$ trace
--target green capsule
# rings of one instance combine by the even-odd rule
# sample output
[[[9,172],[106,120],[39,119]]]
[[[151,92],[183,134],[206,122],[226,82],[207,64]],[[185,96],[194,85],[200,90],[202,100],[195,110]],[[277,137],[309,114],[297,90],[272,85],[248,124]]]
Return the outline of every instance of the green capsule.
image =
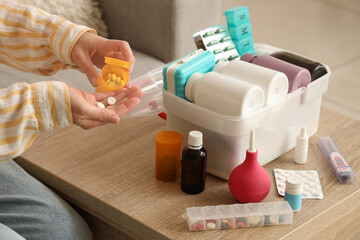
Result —
[[[225,51],[229,51],[235,48],[235,46],[233,45],[229,46],[228,46],[223,50]]]
[[[203,37],[206,37],[214,35],[216,33],[213,31],[209,31],[211,32],[205,32],[207,33],[203,34]]]
[[[215,31],[216,34],[225,32],[227,30],[224,28],[220,28]]]
[[[239,55],[238,54],[234,54],[228,57],[229,62],[230,61],[239,57]]]
[[[206,45],[208,46],[212,46],[217,44],[219,42],[216,40],[214,40],[210,42]]]
[[[222,51],[221,49],[217,49],[213,51],[214,54],[218,54],[223,52]]]
[[[229,36],[225,37],[224,37],[219,41],[222,42],[223,42],[231,40],[231,37]]]
[[[216,63],[218,63],[220,61],[227,61],[227,58],[221,58],[217,60]]]

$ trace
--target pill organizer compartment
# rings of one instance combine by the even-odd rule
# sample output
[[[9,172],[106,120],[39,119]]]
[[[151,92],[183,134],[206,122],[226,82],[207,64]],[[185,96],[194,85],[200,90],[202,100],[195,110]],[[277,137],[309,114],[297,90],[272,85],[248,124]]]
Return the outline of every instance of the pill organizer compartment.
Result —
[[[261,207],[260,204],[256,203],[248,203],[250,204],[246,204],[246,207],[250,210],[248,211],[249,213],[248,222],[250,227],[257,226],[263,226],[264,224],[264,215]]]
[[[292,223],[293,215],[293,211],[288,201],[279,201],[274,203],[277,205],[279,219],[278,220],[278,224],[290,224]]]
[[[262,166],[282,155],[295,147],[296,143],[296,138],[302,126],[307,128],[309,137],[315,134],[317,130],[320,112],[322,94],[327,90],[329,78],[331,73],[330,69],[326,66],[328,73],[312,82],[306,87],[300,88],[287,95],[286,99],[282,102],[267,106],[259,111],[246,116],[238,117],[232,117],[217,113],[194,104],[178,97],[163,90],[164,107],[167,111],[167,128],[178,132],[185,136],[192,130],[196,129],[203,132],[204,140],[204,146],[208,151],[207,168],[208,172],[224,179],[228,179],[233,169],[244,161],[246,150],[248,146],[250,130],[254,129],[257,137],[256,142],[259,150],[258,155],[258,161]],[[263,44],[255,44],[255,52],[267,52],[284,51],[275,47]],[[185,138],[183,143],[188,142]]]
[[[234,211],[235,219],[235,227],[248,227],[249,225],[249,221],[248,223],[249,217],[248,207],[247,209],[244,204],[235,204],[233,205],[232,206]]]
[[[276,203],[270,202],[262,202],[264,203],[260,203],[264,216],[264,224],[265,226],[270,225],[277,225],[279,221],[279,216],[278,207]]]
[[[206,229],[219,229],[220,227],[220,220],[218,212],[216,206],[207,206],[202,208],[205,221],[205,225]]]
[[[202,208],[198,207],[192,207],[186,209],[186,221],[188,225],[188,226],[191,231],[204,230],[205,224],[205,222],[204,217],[202,212]]]
[[[218,214],[219,212],[220,222],[220,228],[223,229],[229,228],[233,228],[235,223],[235,215],[234,215],[232,207],[229,205],[219,205],[221,206],[217,206]]]

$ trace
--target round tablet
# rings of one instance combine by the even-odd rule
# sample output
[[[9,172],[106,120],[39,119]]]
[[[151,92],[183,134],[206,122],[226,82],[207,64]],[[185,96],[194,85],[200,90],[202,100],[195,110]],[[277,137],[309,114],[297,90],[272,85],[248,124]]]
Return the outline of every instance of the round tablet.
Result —
[[[110,97],[107,99],[107,103],[110,105],[114,105],[116,103],[116,99],[114,97]]]
[[[105,108],[105,105],[103,103],[99,102],[97,102],[97,107],[101,108]]]

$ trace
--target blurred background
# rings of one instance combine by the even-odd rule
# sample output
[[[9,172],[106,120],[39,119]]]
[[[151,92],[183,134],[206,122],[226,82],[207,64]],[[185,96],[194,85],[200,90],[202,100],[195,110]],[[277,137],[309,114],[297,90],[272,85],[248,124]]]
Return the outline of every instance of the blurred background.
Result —
[[[329,86],[327,92],[323,95],[322,104],[325,107],[353,118],[360,120],[360,0],[303,0],[299,1],[291,0],[273,0],[269,1],[261,0],[222,0],[222,14],[228,9],[235,6],[248,6],[249,10],[253,37],[255,43],[265,43],[291,51],[308,57],[318,61],[330,67],[332,73],[330,77]],[[226,24],[225,16],[221,16],[221,24]]]

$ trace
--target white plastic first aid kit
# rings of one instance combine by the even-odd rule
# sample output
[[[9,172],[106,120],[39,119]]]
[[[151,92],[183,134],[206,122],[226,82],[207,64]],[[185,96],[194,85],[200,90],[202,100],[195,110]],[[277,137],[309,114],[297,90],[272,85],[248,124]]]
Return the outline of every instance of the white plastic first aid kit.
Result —
[[[285,100],[273,105],[269,105],[249,115],[237,117],[232,117],[209,110],[178,97],[163,88],[163,94],[164,106],[167,112],[167,129],[179,132],[185,137],[193,130],[198,130],[203,133],[204,141],[204,146],[207,150],[208,155],[207,164],[207,172],[224,179],[228,179],[233,169],[244,161],[249,141],[250,131],[255,129],[256,137],[256,144],[258,147],[258,161],[262,166],[282,155],[295,147],[296,143],[296,138],[302,126],[306,127],[309,137],[316,133],[318,126],[321,104],[322,94],[327,90],[329,78],[331,74],[330,69],[326,66],[327,74],[310,83],[307,87],[300,88],[290,93],[286,96]],[[257,54],[270,53],[283,50],[269,45],[261,44],[255,44],[255,51]],[[188,141],[184,138],[183,144]]]

